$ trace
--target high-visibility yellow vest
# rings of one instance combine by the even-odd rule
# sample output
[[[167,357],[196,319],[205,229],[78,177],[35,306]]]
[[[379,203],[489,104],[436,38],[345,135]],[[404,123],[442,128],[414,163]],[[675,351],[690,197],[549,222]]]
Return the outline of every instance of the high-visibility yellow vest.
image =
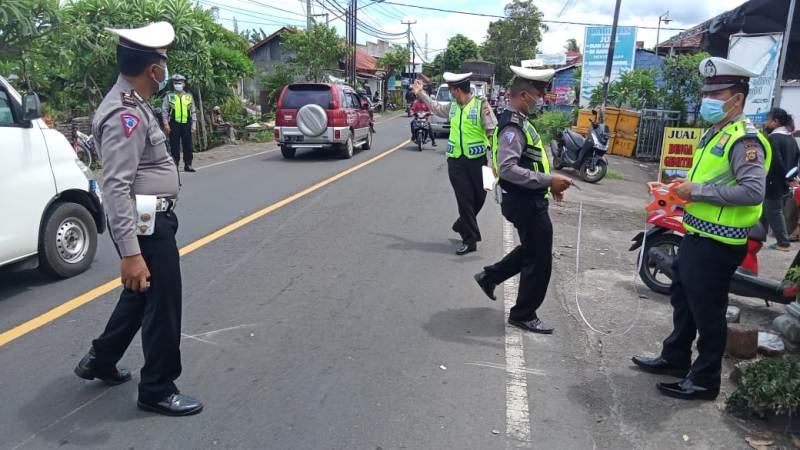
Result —
[[[745,138],[757,139],[764,148],[765,164],[764,171],[768,172],[771,162],[771,147],[768,140],[747,120],[742,120],[727,125],[708,141],[705,146],[696,150],[694,154],[692,168],[688,175],[688,180],[693,183],[735,186],[737,183],[729,162],[730,151],[737,142]],[[688,231],[711,238],[724,243],[734,245],[746,245],[749,230],[761,217],[763,203],[745,206],[724,206],[701,202],[689,202],[684,209],[684,225]]]
[[[179,95],[176,93],[172,92],[168,94],[168,100],[171,106],[173,116],[172,118],[176,123],[185,124],[189,122],[190,118],[190,105],[193,101],[192,94],[186,93]]]
[[[538,172],[549,175],[551,171],[548,155],[543,145],[541,138],[532,123],[515,111],[506,110],[500,118],[492,139],[491,154],[493,166],[495,170],[496,178],[497,183],[506,188],[505,183],[499,177],[500,172],[497,158],[498,152],[498,140],[500,135],[506,131],[508,127],[516,127],[522,131],[526,139],[526,145],[521,155],[518,163],[521,167]],[[550,192],[549,186],[543,193],[547,196]]]
[[[447,151],[446,153],[448,158],[458,158],[463,155],[470,159],[474,159],[484,157],[489,143],[488,139],[482,125],[481,118],[481,110],[482,100],[474,95],[471,100],[463,107],[455,101],[451,101],[450,116],[450,132]]]

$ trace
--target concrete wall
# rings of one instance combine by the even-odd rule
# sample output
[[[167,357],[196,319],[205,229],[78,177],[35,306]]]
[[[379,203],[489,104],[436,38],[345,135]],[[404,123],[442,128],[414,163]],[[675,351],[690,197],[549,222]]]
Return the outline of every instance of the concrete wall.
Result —
[[[281,36],[278,36],[268,43],[260,47],[249,56],[253,60],[257,74],[261,72],[271,73],[276,65],[286,64],[290,54],[283,48]],[[245,97],[249,98],[253,96],[258,97],[259,87],[255,76],[244,81],[244,93]]]

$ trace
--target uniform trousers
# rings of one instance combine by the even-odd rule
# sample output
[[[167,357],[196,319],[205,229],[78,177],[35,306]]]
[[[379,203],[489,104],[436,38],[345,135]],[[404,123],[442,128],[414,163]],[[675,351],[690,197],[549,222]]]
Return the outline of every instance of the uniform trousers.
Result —
[[[698,354],[687,377],[697,385],[712,389],[719,387],[721,374],[721,362],[726,344],[727,332],[726,312],[728,304],[728,294],[732,276],[746,254],[746,245],[728,245],[712,239],[688,233],[681,242],[678,255],[672,267],[674,276],[671,291],[671,304],[673,308],[673,331],[664,341],[661,356],[675,365],[690,366],[693,340],[699,335],[697,342]]]
[[[147,236],[138,236],[141,253],[151,274],[149,289],[142,293],[124,289],[102,335],[93,341],[96,357],[96,367],[99,372],[111,370],[122,357],[140,328],[145,363],[141,370],[141,378],[139,386],[139,398],[148,401],[159,401],[178,391],[174,383],[181,373],[180,341],[182,298],[182,290],[179,255],[175,237],[179,223],[173,211],[156,214],[154,234]]]
[[[183,124],[170,120],[170,129],[171,129],[169,137],[170,148],[170,152],[175,162],[176,166],[178,166],[180,162],[180,151],[182,146],[184,163],[187,166],[191,166],[193,161],[192,146],[192,126],[191,121]]]
[[[494,284],[499,284],[520,273],[518,295],[515,304],[510,311],[509,320],[529,321],[537,318],[537,310],[545,299],[552,271],[552,256],[553,230],[548,211],[549,201],[541,195],[530,195],[509,192],[504,193],[501,208],[503,216],[513,224],[518,232],[521,243],[496,264],[483,268],[488,280]]]
[[[464,156],[457,158],[447,158],[448,173],[450,181],[455,193],[459,215],[452,227],[453,231],[459,233],[464,243],[470,245],[475,244],[482,240],[477,220],[477,215],[484,205],[486,192],[483,188],[482,167],[486,161],[485,157],[471,159]]]

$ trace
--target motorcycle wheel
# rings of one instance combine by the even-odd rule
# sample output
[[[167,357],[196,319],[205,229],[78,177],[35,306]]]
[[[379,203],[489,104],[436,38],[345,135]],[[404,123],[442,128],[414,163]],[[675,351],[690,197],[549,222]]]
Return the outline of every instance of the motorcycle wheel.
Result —
[[[563,168],[564,164],[560,160],[557,155],[559,154],[558,148],[558,144],[556,140],[551,140],[550,146],[551,150],[551,155],[552,163],[551,165],[554,170],[559,170]]]
[[[589,183],[596,183],[603,179],[607,172],[607,163],[601,159],[596,162],[594,170],[590,169],[591,162],[588,158],[580,167],[580,177],[585,181]]]
[[[644,255],[639,273],[641,279],[648,288],[655,292],[666,295],[670,294],[670,288],[673,280],[666,274],[660,271],[656,265],[650,261],[649,252],[650,248],[660,248],[670,256],[677,257],[679,247],[682,240],[682,236],[674,234],[661,234],[645,242],[646,246],[641,248]]]

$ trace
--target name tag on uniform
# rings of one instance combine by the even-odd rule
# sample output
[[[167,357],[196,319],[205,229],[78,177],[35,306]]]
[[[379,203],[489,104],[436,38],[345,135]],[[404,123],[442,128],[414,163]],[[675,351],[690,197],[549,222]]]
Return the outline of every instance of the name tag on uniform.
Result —
[[[153,234],[155,230],[155,220],[157,205],[157,197],[153,195],[136,195],[135,197],[137,220],[137,225],[136,227],[137,235],[148,236]]]
[[[711,153],[716,156],[721,156],[724,154],[724,150],[726,145],[730,139],[730,135],[726,133],[720,139],[716,145],[712,148]]]

